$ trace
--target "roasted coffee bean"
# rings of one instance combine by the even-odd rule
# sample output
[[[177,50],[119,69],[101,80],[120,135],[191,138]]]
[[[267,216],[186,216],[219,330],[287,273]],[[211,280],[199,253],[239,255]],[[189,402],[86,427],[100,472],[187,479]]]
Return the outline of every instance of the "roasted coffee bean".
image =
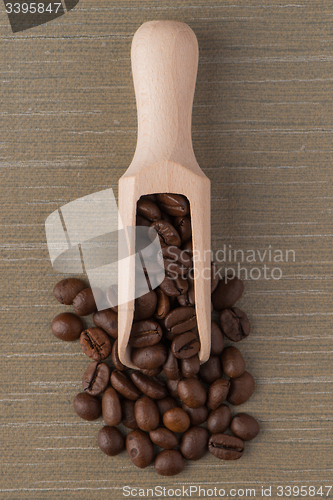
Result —
[[[176,435],[170,430],[164,427],[157,427],[157,428],[149,432],[150,439],[151,439],[153,443],[162,448],[167,449],[171,449],[175,448],[178,444],[178,441]]]
[[[84,328],[81,318],[72,313],[65,313],[67,312],[58,314],[53,320],[51,327],[53,335],[54,335],[59,339],[65,341],[74,341],[79,339],[81,333]]]
[[[102,291],[97,288],[91,289],[93,288],[86,288],[77,294],[73,301],[73,305],[74,311],[77,315],[82,316],[86,316],[90,314],[95,313],[97,309],[97,306],[95,300],[95,295],[98,304],[102,299]]]
[[[152,346],[156,344],[161,340],[162,336],[162,330],[160,326],[157,322],[150,320],[142,320],[144,321],[139,321],[133,324],[129,340],[129,345],[135,348],[138,348]]]
[[[192,267],[192,260],[188,253],[178,247],[170,245],[171,246],[166,246],[161,249],[162,253],[163,259],[167,259],[178,263],[184,267],[188,269]]]
[[[232,307],[240,298],[243,292],[244,288],[244,284],[239,278],[235,277],[227,277],[222,278],[219,282],[217,287],[213,293],[212,298],[214,309],[218,311]]]
[[[194,306],[195,304],[195,296],[194,289],[190,282],[188,282],[189,284],[187,292],[183,294],[177,296],[177,298],[179,305],[183,307]]]
[[[70,279],[65,279],[57,283],[53,289],[53,293],[56,299],[62,304],[68,305],[72,305],[74,299],[82,290],[86,288],[86,286],[81,280],[74,278],[68,278]]]
[[[89,365],[84,374],[82,380],[83,390],[89,394],[96,396],[102,393],[106,388],[109,382],[110,374],[110,370],[109,366],[105,363],[101,363],[94,361]]]
[[[184,216],[178,216],[174,218],[174,226],[180,236],[182,244],[183,243],[184,243],[190,239],[191,237],[191,223],[188,217]]]
[[[178,474],[184,470],[185,464],[184,459],[180,452],[176,450],[164,450],[158,454],[155,459],[154,466],[157,473],[163,476],[173,476]]]
[[[255,387],[255,382],[252,376],[249,372],[245,371],[242,375],[236,378],[230,379],[230,388],[227,399],[229,403],[236,406],[245,403],[249,399],[253,392]]]
[[[211,292],[212,294],[217,287],[219,282],[219,278],[218,270],[216,265],[212,260],[211,265]]]
[[[155,345],[141,348],[133,349],[132,352],[132,360],[134,365],[141,369],[154,369],[164,364],[167,358],[167,349],[164,344],[160,342]]]
[[[250,334],[250,323],[246,314],[237,308],[232,308],[223,310],[220,315],[220,322],[222,331],[226,337],[235,342],[239,342],[245,338]]]
[[[207,362],[201,365],[199,373],[200,378],[206,383],[211,384],[218,379],[222,377],[223,372],[222,371],[222,366],[221,361],[219,356],[210,356]]]
[[[93,317],[93,321],[96,326],[103,329],[112,338],[116,339],[118,335],[118,315],[111,309],[105,309],[94,313]]]
[[[154,369],[141,369],[141,373],[148,376],[149,377],[155,377],[161,373],[163,368],[162,364],[161,366]]]
[[[143,431],[139,429],[130,432],[126,437],[126,449],[130,458],[136,467],[144,468],[148,466],[153,460],[154,456],[154,451],[153,444],[148,435]]]
[[[163,366],[163,370],[168,379],[177,380],[180,378],[180,373],[178,365],[178,360],[174,355],[170,348],[169,351],[167,359]]]
[[[146,199],[139,199],[137,203],[137,213],[143,217],[151,221],[155,221],[160,219],[161,217],[161,212],[159,208],[153,201]]]
[[[127,427],[133,430],[138,428],[137,421],[136,423],[134,409],[135,402],[126,398],[122,398],[121,400],[120,398],[122,417],[122,424]]]
[[[140,321],[145,320],[151,317],[154,313],[156,308],[157,302],[157,297],[156,292],[152,290],[147,293],[138,297],[135,301],[134,321]]]
[[[259,424],[256,419],[249,415],[245,413],[239,413],[233,417],[231,423],[230,428],[234,435],[240,438],[244,441],[250,440],[254,438],[259,434],[260,430]]]
[[[181,373],[183,377],[190,378],[199,373],[200,367],[200,362],[199,358],[197,354],[195,354],[195,355],[189,358],[185,358],[181,359],[180,364]]]
[[[104,426],[98,433],[98,444],[100,448],[106,455],[111,456],[116,456],[124,450],[125,446],[125,440],[123,436],[119,430],[115,427]]]
[[[183,279],[187,279],[187,275],[188,269],[177,262],[173,260],[169,259],[163,259],[164,267],[166,274],[173,279],[180,277]]]
[[[114,388],[110,387],[105,390],[102,399],[102,412],[104,421],[107,426],[116,426],[120,424],[122,419],[122,415],[121,406],[118,394]]]
[[[162,381],[158,379],[154,379],[144,374],[139,371],[133,371],[130,376],[132,381],[141,392],[147,396],[151,398],[156,400],[165,398],[167,395],[167,391],[166,387]]]
[[[111,309],[115,312],[118,312],[118,286],[116,285],[112,285],[107,289],[106,294],[106,300]]]
[[[215,409],[211,411],[207,419],[207,427],[208,431],[212,434],[224,433],[228,427],[230,423],[232,417],[230,407],[224,404],[222,404]]]
[[[123,396],[128,399],[135,401],[140,397],[140,392],[138,389],[133,383],[126,375],[125,373],[117,370],[113,370],[110,378],[111,384],[116,391]]]
[[[183,216],[189,214],[189,204],[185,196],[177,194],[164,193],[162,194],[157,194],[157,201],[162,211],[163,211],[172,216]]]
[[[221,434],[214,434],[210,437],[209,441],[208,446],[209,451],[216,457],[220,459],[227,460],[234,460],[239,459],[243,455],[244,449],[244,444],[242,440],[236,437],[220,433]]]
[[[180,451],[185,459],[192,460],[199,460],[206,454],[209,437],[209,433],[204,427],[195,426],[191,427],[182,435],[180,447]]]
[[[175,398],[171,396],[166,396],[165,398],[158,400],[156,400],[156,404],[158,409],[161,416],[163,416],[164,413],[169,410],[169,409],[178,407],[178,404]]]
[[[164,321],[165,328],[166,328],[169,335],[174,336],[182,333],[187,332],[195,327],[197,323],[196,318],[195,307],[179,307],[169,312]]]
[[[115,368],[120,371],[124,371],[128,370],[128,367],[122,364],[120,361],[118,353],[118,339],[116,339],[112,347],[111,356],[111,358]]]
[[[170,302],[168,296],[159,288],[158,288],[154,291],[156,291],[157,299],[157,303],[154,315],[156,319],[160,319],[158,320],[164,319],[170,310]]]
[[[151,223],[151,221],[147,219],[146,218],[139,215],[137,215],[136,218],[136,226],[141,226],[150,227]]]
[[[172,245],[179,247],[181,244],[181,239],[177,231],[172,224],[163,220],[159,220],[154,222],[150,225],[150,229],[148,231],[149,236],[152,241],[154,241],[157,232],[159,236],[160,240],[161,246]]]
[[[80,336],[80,342],[83,352],[89,357],[96,361],[100,361],[107,358],[111,352],[112,346],[110,338],[105,331],[97,327],[92,327],[83,331]]]
[[[159,424],[160,416],[156,405],[152,399],[146,396],[136,400],[134,409],[135,413],[135,418],[138,425],[141,430],[148,432],[156,428]]]
[[[185,243],[181,245],[181,249],[185,251],[187,253],[192,257],[193,256],[192,239],[190,239]]]
[[[223,350],[221,357],[223,371],[226,376],[234,378],[238,377],[244,373],[245,369],[245,361],[241,353],[235,346],[230,346]]]
[[[212,410],[214,410],[220,406],[227,398],[228,393],[230,388],[230,381],[224,378],[220,378],[213,383],[209,388],[208,393],[207,406]]]
[[[80,418],[90,421],[98,419],[101,415],[102,411],[101,401],[96,397],[84,392],[77,394],[74,400],[73,406],[75,411]]]
[[[179,279],[177,282],[169,277],[169,276],[165,275],[163,281],[159,284],[160,288],[166,296],[171,297],[175,297],[181,294],[181,290],[183,290],[185,286],[186,288],[185,282],[187,281],[183,280],[179,281]],[[177,287],[178,284],[180,288]]]
[[[190,358],[196,354],[197,354],[200,348],[200,344],[198,339],[195,333],[189,331],[182,334],[176,336],[173,340],[171,345],[171,349],[175,357],[179,359],[183,359]]]
[[[224,338],[221,330],[217,324],[213,321],[211,323],[211,355],[219,355],[222,353],[224,346]]]
[[[207,395],[205,390],[200,381],[193,377],[191,378],[184,378],[179,381],[177,387],[178,394],[180,398],[188,407],[193,408],[197,408],[205,404]]]
[[[177,407],[178,408],[173,408],[165,412],[163,416],[163,422],[164,426],[171,430],[171,431],[179,433],[184,432],[189,428],[190,424],[190,419],[187,413],[181,408]]]
[[[188,407],[184,402],[182,405],[182,409],[189,415],[190,419],[191,425],[195,426],[199,425],[203,423],[207,420],[207,418],[209,411],[206,405],[201,406],[197,408],[192,408]]]
[[[172,397],[177,398],[179,397],[177,388],[179,380],[177,380],[167,379],[166,384],[169,392]]]

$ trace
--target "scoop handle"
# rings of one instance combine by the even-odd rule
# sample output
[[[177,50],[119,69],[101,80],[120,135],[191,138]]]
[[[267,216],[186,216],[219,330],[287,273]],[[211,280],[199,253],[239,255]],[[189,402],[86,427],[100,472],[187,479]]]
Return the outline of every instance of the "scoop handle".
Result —
[[[191,136],[191,125],[192,109],[198,63],[198,44],[195,34],[187,24],[175,21],[160,20],[144,23],[137,31],[133,38],[131,53],[132,69],[137,106],[138,118],[138,136],[136,150],[132,164],[137,166],[143,162],[150,164],[165,160],[170,160],[197,170],[198,166],[193,150]]]

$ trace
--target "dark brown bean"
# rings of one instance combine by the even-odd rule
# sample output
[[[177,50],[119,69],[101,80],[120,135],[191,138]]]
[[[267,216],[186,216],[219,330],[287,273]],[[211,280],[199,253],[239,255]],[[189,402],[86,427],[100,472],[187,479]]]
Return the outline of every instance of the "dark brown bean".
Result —
[[[132,361],[138,368],[143,369],[154,369],[164,364],[167,358],[167,349],[165,345],[160,342],[155,345],[136,349],[132,349]]]
[[[169,409],[179,407],[175,398],[171,396],[168,396],[164,398],[159,400],[156,400],[156,404],[158,408],[160,414],[162,417],[164,413],[169,410]]]
[[[195,333],[191,331],[186,332],[176,336],[173,340],[171,345],[171,349],[175,357],[179,359],[191,358],[193,356],[197,354],[200,348],[200,343]]]
[[[183,216],[189,214],[189,204],[185,196],[178,194],[164,193],[157,195],[157,201],[162,211],[163,211],[170,215],[175,216]]]
[[[94,313],[93,317],[93,321],[96,326],[101,328],[112,338],[116,339],[118,335],[118,315],[111,309],[105,309]]]
[[[96,396],[102,393],[106,388],[109,382],[110,374],[110,370],[109,366],[105,363],[101,363],[94,361],[88,367],[85,372],[83,376],[82,381],[83,390],[89,394]]]
[[[98,419],[101,415],[102,411],[101,403],[98,397],[89,394],[84,392],[77,394],[74,400],[73,406],[75,411],[79,417],[86,420],[91,421]]]
[[[141,369],[141,373],[148,376],[149,377],[155,377],[161,373],[163,368],[162,364],[161,366],[153,369]]]
[[[140,321],[145,320],[151,317],[154,313],[156,308],[157,302],[157,297],[156,292],[152,290],[147,293],[136,298],[135,302],[134,321]]]
[[[128,367],[122,364],[120,361],[118,353],[118,339],[116,339],[112,347],[111,356],[111,358],[115,368],[120,371],[124,371],[128,370]]]
[[[207,428],[211,434],[224,433],[229,425],[232,417],[230,407],[224,404],[222,404],[214,410],[211,411],[208,417],[207,422]]]
[[[191,258],[186,251],[183,250],[178,247],[170,245],[171,246],[166,246],[162,248],[162,255],[164,259],[168,259],[172,261],[177,262],[188,269],[192,267],[192,260]]]
[[[170,278],[169,276],[165,275],[165,277],[161,283],[159,285],[160,288],[166,296],[171,297],[175,297],[181,294],[183,290],[188,285],[186,281],[187,280],[178,280],[176,281]]]
[[[187,414],[189,415],[190,419],[191,425],[195,426],[199,425],[203,423],[207,420],[207,418],[209,411],[206,405],[201,406],[197,408],[191,408],[189,407],[184,403],[183,402],[182,407]]]
[[[139,199],[137,203],[137,213],[143,217],[151,221],[155,221],[160,219],[161,217],[161,212],[159,208],[153,201],[146,199]]]
[[[102,412],[104,421],[107,426],[115,426],[119,425],[122,419],[122,415],[121,406],[120,402],[119,397],[115,389],[110,387],[105,390],[102,399]]]
[[[208,394],[207,405],[211,410],[214,410],[224,402],[227,398],[230,386],[230,381],[224,378],[220,378],[213,383],[209,388]]]
[[[211,324],[211,355],[219,355],[222,353],[224,346],[224,338],[221,330],[217,324],[216,322],[212,321]]]
[[[80,343],[83,351],[88,357],[93,359],[96,361],[100,361],[107,358],[110,355],[112,347],[111,340],[105,331],[97,327],[91,327],[81,332],[80,338]]]
[[[238,377],[244,373],[245,369],[245,361],[241,353],[235,346],[230,346],[223,350],[221,357],[223,371],[226,376],[234,378]]]
[[[133,324],[129,340],[129,345],[135,348],[148,347],[157,344],[161,340],[162,336],[162,330],[160,326],[156,321],[148,320],[142,320],[144,321],[139,321]]]
[[[84,328],[82,320],[77,316],[72,313],[67,312],[58,314],[53,320],[51,327],[53,335],[59,339],[65,341],[74,341],[79,339],[81,333]]]
[[[159,424],[159,413],[157,407],[152,399],[146,396],[136,400],[134,409],[136,422],[141,430],[148,432],[156,428]]]
[[[151,439],[153,443],[162,448],[167,449],[171,449],[175,448],[178,444],[178,441],[176,435],[170,430],[164,427],[157,427],[157,428],[149,432],[150,439]]]
[[[173,408],[165,412],[163,416],[163,425],[172,431],[177,433],[184,432],[189,428],[190,424],[190,419],[187,413],[181,408],[177,407],[178,408]]]
[[[93,288],[86,288],[79,292],[76,296],[73,301],[73,305],[74,311],[77,315],[82,316],[86,316],[90,314],[95,313],[97,309],[97,307],[94,296],[95,294],[98,304],[102,299],[102,291],[97,288],[91,289]]]
[[[243,455],[244,449],[244,444],[242,440],[236,437],[224,434],[214,434],[209,438],[208,448],[211,453],[216,457],[220,459],[227,460],[234,460],[239,459]]]
[[[157,232],[160,238],[161,246],[172,245],[179,247],[181,244],[181,239],[178,233],[172,224],[166,221],[159,220],[152,223],[149,230],[148,234],[152,241],[154,241]]]
[[[199,373],[200,367],[200,362],[199,358],[197,354],[195,354],[195,355],[189,358],[187,358],[181,359],[180,364],[181,373],[183,377],[190,378]]]
[[[153,460],[154,455],[154,451],[153,444],[149,437],[146,433],[139,429],[130,432],[126,437],[126,449],[130,458],[134,465],[140,468],[144,468],[148,466]]]
[[[177,380],[180,378],[180,373],[178,365],[178,360],[174,355],[170,348],[169,351],[167,359],[163,366],[163,370],[168,379]]]
[[[242,375],[236,378],[230,379],[230,388],[227,399],[231,404],[236,406],[245,403],[249,399],[253,392],[255,387],[255,382],[252,376],[249,372],[245,371]]]
[[[214,309],[218,311],[232,307],[240,298],[243,292],[244,288],[244,284],[239,278],[227,276],[222,278],[219,282],[215,290],[212,295],[212,300],[214,307]]]
[[[191,223],[188,217],[184,216],[178,216],[174,218],[174,226],[179,234],[181,239],[181,242],[184,243],[190,239],[192,234],[191,229]]]
[[[179,397],[177,388],[179,380],[177,380],[167,379],[166,384],[169,392],[172,397],[177,398]]]
[[[70,279],[65,279],[57,283],[53,289],[53,293],[56,299],[62,304],[68,305],[72,305],[74,299],[77,295],[77,294],[87,287],[81,280],[74,278],[68,278]]]
[[[244,312],[237,308],[232,308],[223,310],[220,315],[220,322],[222,331],[226,337],[235,342],[239,342],[245,338],[250,334],[250,323],[247,316]]]
[[[98,433],[98,444],[100,448],[106,455],[111,456],[116,456],[124,450],[125,446],[125,440],[123,436],[119,430],[115,427],[104,426]]]
[[[201,365],[199,373],[200,378],[206,383],[211,384],[218,379],[222,377],[223,372],[222,371],[222,366],[221,361],[219,356],[210,356],[207,362]]]
[[[195,426],[191,427],[182,435],[180,447],[180,451],[185,459],[192,460],[199,460],[206,454],[209,437],[209,433],[204,427]]]
[[[185,464],[184,459],[179,451],[175,450],[164,450],[158,454],[155,459],[154,466],[157,473],[163,476],[173,476],[178,474],[184,470]]]
[[[125,373],[117,370],[113,370],[110,378],[111,384],[118,393],[122,395],[126,398],[135,401],[140,397],[140,392],[130,379],[127,377]]]
[[[122,398],[120,401],[121,405],[122,417],[122,424],[127,427],[133,430],[139,428],[135,419],[134,408],[135,402],[126,398]]]
[[[184,378],[179,381],[177,386],[177,390],[180,398],[188,407],[193,408],[197,408],[205,404],[207,395],[205,390],[200,381],[193,377],[191,378]]]
[[[165,398],[167,395],[167,391],[166,387],[163,382],[159,379],[154,379],[144,374],[139,371],[133,371],[130,376],[132,381],[141,392],[147,396],[151,398],[156,400]]]
[[[197,325],[195,309],[194,307],[179,307],[169,312],[164,321],[165,328],[167,329],[168,333],[174,336],[188,331],[194,328]]]
[[[234,435],[240,438],[244,441],[250,440],[254,438],[259,434],[260,430],[259,424],[255,418],[248,414],[244,413],[239,413],[233,417],[231,423],[230,428]]]
[[[157,302],[156,309],[154,314],[155,318],[160,320],[165,318],[168,313],[170,310],[170,304],[168,296],[159,288],[156,289],[157,298]]]

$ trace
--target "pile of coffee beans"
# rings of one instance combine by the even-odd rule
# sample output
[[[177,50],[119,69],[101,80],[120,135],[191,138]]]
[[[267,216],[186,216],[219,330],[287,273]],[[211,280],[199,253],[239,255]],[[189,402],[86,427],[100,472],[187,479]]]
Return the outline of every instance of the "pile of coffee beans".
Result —
[[[212,262],[211,274],[212,312],[220,319],[211,323],[211,351],[209,360],[200,366],[198,354],[200,345],[196,322],[192,252],[190,210],[188,200],[183,196],[175,194],[158,194],[141,197],[137,204],[137,225],[152,228],[158,233],[162,249],[160,263],[165,268],[165,277],[157,288],[136,299],[133,325],[129,341],[132,361],[138,369],[130,370],[119,361],[117,345],[117,324],[116,287],[110,287],[104,296],[111,308],[98,311],[93,296],[103,292],[87,287],[80,279],[72,278],[61,281],[54,287],[54,295],[61,304],[72,305],[75,311],[58,314],[52,322],[52,332],[57,338],[67,341],[80,340],[82,350],[92,361],[83,375],[81,392],[74,398],[74,410],[82,419],[95,420],[102,415],[105,425],[98,433],[98,445],[105,454],[113,457],[126,449],[133,464],[144,469],[153,462],[157,474],[172,476],[183,471],[186,460],[199,460],[208,451],[221,460],[235,460],[241,458],[245,447],[244,442],[255,438],[259,432],[259,424],[253,417],[245,413],[232,414],[232,407],[245,403],[253,393],[255,385],[252,375],[246,370],[245,361],[239,349],[232,345],[224,346],[224,338],[237,343],[250,335],[250,325],[247,315],[235,306],[243,292],[244,284],[236,277],[219,277],[216,267]],[[94,326],[86,328],[81,317],[91,315]],[[117,426],[121,424],[130,431],[125,438]]]

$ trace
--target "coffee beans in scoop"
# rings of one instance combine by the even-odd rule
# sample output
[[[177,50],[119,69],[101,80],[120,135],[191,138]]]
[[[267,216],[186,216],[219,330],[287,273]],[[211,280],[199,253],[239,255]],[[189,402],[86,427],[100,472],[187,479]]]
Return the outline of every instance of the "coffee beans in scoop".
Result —
[[[211,322],[211,351],[209,360],[201,366],[199,361],[200,341],[197,330],[193,273],[193,258],[189,201],[183,195],[164,193],[144,196],[137,203],[137,226],[146,226],[152,240],[158,232],[161,246],[160,258],[150,269],[144,268],[145,273],[166,273],[159,286],[135,300],[135,313],[129,340],[131,359],[138,369],[130,370],[120,362],[118,355],[118,318],[116,301],[117,289],[112,285],[106,292],[106,302],[110,305],[109,309],[97,311],[92,289],[79,279],[70,278],[55,284],[54,295],[61,304],[73,306],[73,312],[59,313],[52,322],[52,332],[59,339],[66,341],[80,340],[82,350],[90,360],[82,379],[83,391],[74,398],[74,411],[84,420],[96,420],[102,416],[105,426],[101,425],[97,441],[101,451],[112,458],[125,450],[134,467],[144,468],[153,463],[156,473],[165,476],[173,476],[182,472],[187,462],[200,460],[208,452],[217,460],[238,460],[244,455],[247,441],[254,439],[260,431],[258,421],[251,415],[238,411],[238,407],[247,401],[255,390],[255,379],[246,369],[246,363],[238,344],[250,335],[250,323],[247,315],[236,306],[244,290],[244,283],[236,277],[220,277],[213,261],[211,268],[211,305],[220,320]],[[85,326],[82,318],[91,315],[94,326]],[[230,343],[225,347],[225,338]]]

